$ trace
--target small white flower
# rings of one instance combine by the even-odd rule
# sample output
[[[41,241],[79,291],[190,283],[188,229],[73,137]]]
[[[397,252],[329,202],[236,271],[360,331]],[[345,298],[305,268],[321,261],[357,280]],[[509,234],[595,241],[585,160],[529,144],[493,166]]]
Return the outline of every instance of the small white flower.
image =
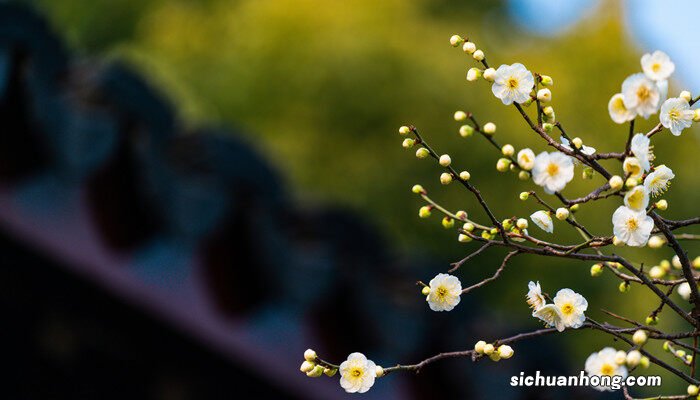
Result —
[[[661,166],[656,167],[654,171],[647,175],[644,181],[644,185],[647,190],[649,194],[655,197],[665,192],[670,184],[670,180],[674,178],[675,176],[671,169],[663,165],[659,165]]]
[[[645,75],[650,79],[657,81],[665,80],[669,78],[675,69],[675,64],[672,62],[667,54],[658,50],[651,54],[648,53],[643,55],[641,59],[641,65]]]
[[[534,312],[533,311],[533,316],[543,321],[547,326],[556,328],[560,332],[564,331],[566,327],[559,309],[556,305],[552,304],[546,304]]]
[[[534,86],[534,78],[531,72],[527,70],[525,66],[519,63],[509,65],[502,65],[498,67],[495,74],[492,89],[493,94],[502,101],[504,105],[509,105],[514,102],[519,103],[523,103],[530,99],[530,94]]]
[[[349,355],[347,359],[339,367],[339,371],[341,375],[340,384],[343,389],[349,393],[365,393],[373,386],[376,376],[376,365],[373,361],[369,360],[361,353],[356,352]]]
[[[548,212],[541,210],[537,211],[530,216],[531,220],[540,228],[546,232],[551,233],[553,232],[553,222],[551,217]]]
[[[624,97],[621,92],[613,95],[608,104],[608,110],[611,118],[615,123],[620,124],[633,120],[637,114],[632,110],[630,110],[625,107],[624,101]]]
[[[624,204],[629,208],[635,211],[645,211],[649,203],[649,195],[646,188],[642,185],[638,185],[631,189],[627,192],[624,198]]]
[[[553,152],[551,153],[543,152],[537,155],[532,172],[533,180],[537,185],[544,187],[545,192],[551,194],[563,190],[568,182],[572,181],[574,174],[574,164],[571,158],[563,153],[559,152]]]
[[[694,111],[690,109],[689,103],[685,99],[679,98],[671,98],[662,103],[659,119],[662,125],[670,130],[673,135],[678,136],[680,135],[683,129],[688,128],[692,125],[694,115]]]
[[[462,290],[461,283],[457,277],[447,274],[440,273],[429,282],[430,292],[426,297],[426,301],[427,301],[431,310],[436,311],[449,311],[459,304],[461,292]]]
[[[622,376],[623,379],[627,377],[628,373],[627,368],[622,365],[618,365],[615,360],[617,352],[614,348],[606,347],[600,351],[592,354],[588,357],[585,363],[585,370],[589,376]],[[596,389],[602,391],[612,391],[612,387],[596,386],[592,386]]]
[[[691,292],[691,288],[688,282],[683,282],[685,283],[680,284],[677,289],[678,294],[685,300],[688,301],[690,298]]]
[[[614,213],[612,217],[613,229],[614,235],[622,242],[630,246],[639,247],[644,246],[647,242],[654,226],[653,220],[643,211],[635,211],[625,206],[620,206]]]
[[[529,290],[526,296],[528,305],[533,309],[533,313],[540,308],[545,305],[545,299],[541,292],[541,288],[539,282],[536,283],[531,280],[528,284],[528,288]]]
[[[622,85],[622,90],[624,105],[627,109],[633,111],[637,114],[647,118],[658,110],[661,100],[661,93],[656,83],[648,78],[642,73],[637,73],[626,78]]]
[[[651,166],[650,162],[654,160],[655,157],[652,150],[652,146],[650,146],[650,139],[645,134],[641,133],[636,133],[633,137],[631,141],[630,148],[632,152],[639,162],[644,171],[649,171]]]
[[[588,305],[587,300],[581,295],[568,288],[559,290],[553,300],[554,304],[558,309],[562,320],[565,326],[576,329],[582,326],[585,321],[585,317],[584,313],[587,309]]]
[[[596,151],[596,149],[592,147],[584,145],[582,145],[581,148],[581,153],[588,155],[593,155]],[[560,140],[561,142],[563,147],[567,148],[569,150],[573,151],[573,149],[570,142],[566,137],[562,136],[561,135]]]
[[[524,170],[528,171],[533,169],[535,162],[535,154],[530,148],[526,148],[519,151],[517,155],[517,161],[519,166]]]
[[[640,162],[636,157],[626,157],[623,163],[623,169],[626,175],[629,175],[629,178],[639,179],[643,176],[644,171]]]

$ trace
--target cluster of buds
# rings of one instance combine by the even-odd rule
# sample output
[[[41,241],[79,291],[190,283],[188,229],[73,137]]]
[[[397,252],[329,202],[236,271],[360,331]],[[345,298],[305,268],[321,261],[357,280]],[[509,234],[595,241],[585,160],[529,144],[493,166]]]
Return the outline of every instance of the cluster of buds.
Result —
[[[663,350],[668,352],[672,354],[676,359],[686,365],[691,365],[693,361],[693,357],[691,354],[687,354],[686,350],[678,349],[671,341],[665,341],[662,346]]]
[[[307,349],[304,353],[304,360],[300,367],[300,371],[307,374],[307,376],[315,378],[324,375],[324,374],[329,377],[333,377],[337,372],[337,368],[326,366],[319,364],[319,360],[315,351],[311,349]]]
[[[507,359],[511,358],[514,354],[514,350],[510,346],[506,345],[500,345],[496,348],[493,344],[480,340],[475,344],[474,348],[474,352],[479,355],[487,356],[493,361],[497,362],[503,359]]]

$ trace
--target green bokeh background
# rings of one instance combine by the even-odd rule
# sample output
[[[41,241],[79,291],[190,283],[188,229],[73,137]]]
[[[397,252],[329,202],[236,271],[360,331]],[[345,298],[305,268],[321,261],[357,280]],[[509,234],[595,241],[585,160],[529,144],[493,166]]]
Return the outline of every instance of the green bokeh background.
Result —
[[[500,174],[494,168],[499,155],[482,137],[461,138],[452,115],[456,110],[472,111],[481,122],[492,121],[498,124],[497,141],[542,152],[547,147],[527,127],[514,108],[503,106],[484,81],[469,84],[463,77],[474,62],[460,50],[449,47],[448,39],[454,32],[467,36],[485,51],[490,64],[522,62],[530,69],[554,77],[552,105],[568,132],[602,151],[618,151],[626,140],[627,128],[610,122],[606,103],[627,75],[639,71],[641,51],[625,32],[618,2],[602,2],[604,6],[558,37],[544,39],[521,31],[509,19],[504,4],[496,1],[404,0],[356,0],[337,2],[322,0],[120,0],[39,0],[31,2],[44,12],[74,48],[86,56],[125,59],[139,69],[178,106],[184,124],[219,123],[244,127],[250,139],[286,177],[299,202],[310,206],[323,201],[346,205],[366,214],[395,246],[397,256],[420,255],[453,262],[478,246],[458,243],[454,232],[441,229],[438,217],[419,221],[416,210],[423,204],[409,190],[414,183],[422,183],[435,199],[452,209],[465,209],[481,222],[486,220],[472,196],[457,185],[442,188],[438,180],[440,170],[431,162],[419,160],[402,147],[397,127],[409,123],[416,125],[439,152],[449,152],[458,171],[465,168],[499,217],[526,216],[538,209],[534,203],[518,201],[518,193],[533,188],[510,173]],[[528,280],[539,280],[552,296],[558,288],[570,287],[589,298],[591,317],[606,321],[601,307],[642,321],[658,302],[639,285],[623,296],[609,271],[596,280],[589,276],[589,264],[561,259],[545,259],[527,255],[515,259],[500,279],[477,293],[489,305],[493,321],[504,321],[523,330],[539,327],[522,302]],[[671,206],[665,214],[672,219],[697,215],[696,135],[695,128],[676,138],[666,132],[655,137],[657,159],[672,167],[677,177],[667,198]],[[615,198],[582,208],[576,217],[596,234],[611,235],[610,217],[620,200]],[[579,370],[588,354],[613,341],[590,331],[571,335],[571,373]],[[467,285],[495,271],[503,253],[494,250],[463,267],[458,276]],[[567,244],[581,240],[571,228],[557,221],[553,236],[531,228],[531,233]],[[578,166],[575,181],[564,191],[569,198],[584,194],[604,182],[598,175],[591,181],[581,181]],[[650,266],[672,255],[670,250],[620,251]],[[661,327],[676,330],[686,328],[671,312],[663,312]],[[685,390],[679,380],[665,375],[665,390]],[[637,123],[640,132],[656,124],[654,117]],[[682,88],[672,81],[669,94],[674,95]],[[405,276],[408,282],[431,277]],[[698,255],[697,247],[690,246],[690,256]],[[619,162],[605,164],[619,171]]]

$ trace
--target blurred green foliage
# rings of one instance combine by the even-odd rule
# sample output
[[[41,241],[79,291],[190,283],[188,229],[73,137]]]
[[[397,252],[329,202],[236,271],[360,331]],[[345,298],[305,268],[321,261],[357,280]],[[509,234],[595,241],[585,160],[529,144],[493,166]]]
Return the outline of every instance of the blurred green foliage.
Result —
[[[499,154],[481,137],[460,138],[452,114],[457,109],[472,111],[480,122],[493,121],[498,125],[497,142],[532,147],[536,153],[548,149],[526,126],[513,107],[505,107],[492,95],[487,82],[466,83],[465,73],[475,63],[460,50],[449,47],[448,39],[453,32],[467,36],[485,51],[492,66],[520,61],[532,70],[554,77],[553,106],[568,132],[602,151],[619,151],[627,138],[627,127],[613,124],[607,114],[607,102],[626,76],[639,70],[639,52],[625,33],[619,8],[608,6],[556,38],[533,37],[513,26],[502,3],[416,0],[357,0],[338,2],[323,0],[235,0],[180,1],[40,0],[32,2],[45,11],[75,47],[87,53],[125,59],[143,71],[175,101],[188,125],[212,121],[245,127],[251,139],[291,181],[297,196],[308,205],[321,200],[345,204],[366,213],[400,248],[453,261],[477,246],[459,244],[454,233],[441,229],[437,216],[427,221],[416,218],[421,201],[409,191],[414,183],[422,183],[434,198],[453,209],[464,209],[486,221],[472,196],[457,186],[439,187],[439,169],[432,163],[415,159],[413,150],[402,150],[397,128],[406,122],[416,125],[439,152],[449,152],[457,169],[469,169],[475,182],[500,217],[526,216],[538,209],[534,203],[518,201],[518,192],[532,188],[512,174],[499,174],[494,170]],[[589,264],[524,256],[516,258],[500,280],[480,292],[493,307],[492,317],[527,327],[536,326],[522,300],[528,279],[538,279],[552,296],[559,287],[572,287],[589,298],[592,318],[608,319],[598,309],[605,308],[642,320],[658,303],[637,285],[626,295],[618,293],[615,279],[589,278]],[[691,131],[679,139],[662,133],[655,142],[657,155],[676,171],[677,178],[669,195],[669,217],[695,216],[695,188],[700,184],[700,174],[694,173],[695,132]],[[576,216],[596,234],[611,235],[610,216],[620,201],[613,199],[583,208]],[[498,250],[478,258],[460,271],[462,282],[472,282],[493,272],[500,262]],[[582,360],[596,347],[611,343],[609,338],[589,333],[579,333],[588,343],[572,349],[572,360]],[[578,166],[575,183],[565,190],[568,197],[579,197],[604,182],[598,175],[591,181],[581,181]],[[655,263],[671,254],[669,250],[632,252],[622,249],[634,259]],[[581,239],[564,223],[556,223],[554,239],[567,244]],[[669,312],[661,316],[666,327],[679,322]],[[657,123],[654,117],[637,125],[641,132]],[[546,236],[533,226],[530,233]],[[680,89],[672,83],[671,95]],[[614,161],[605,164],[617,169]]]

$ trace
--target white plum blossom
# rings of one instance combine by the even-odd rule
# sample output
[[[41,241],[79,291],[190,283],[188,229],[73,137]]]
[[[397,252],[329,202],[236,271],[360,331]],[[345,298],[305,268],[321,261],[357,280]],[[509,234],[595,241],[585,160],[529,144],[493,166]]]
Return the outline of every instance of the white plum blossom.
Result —
[[[617,351],[613,348],[607,347],[600,351],[592,354],[588,357],[585,363],[585,370],[589,376],[596,376],[600,377],[605,376],[621,376],[623,379],[627,377],[628,373],[627,368],[623,365],[617,364],[616,359]],[[612,391],[612,388],[608,386],[602,386],[592,386],[596,389],[602,391]]]
[[[685,300],[688,301],[690,298],[691,292],[691,288],[688,282],[684,282],[678,286],[677,291],[680,296]]]
[[[546,304],[534,312],[533,316],[543,321],[547,326],[556,328],[560,332],[564,331],[566,327],[559,309],[556,305],[552,304]]]
[[[372,387],[375,381],[377,366],[373,361],[369,360],[361,353],[356,352],[349,355],[347,359],[339,365],[339,371],[341,376],[340,381],[340,385],[347,393],[365,393]]]
[[[545,192],[550,194],[563,190],[568,182],[572,181],[574,174],[574,165],[572,158],[560,152],[543,152],[537,155],[532,172],[533,181],[538,185],[544,187]]]
[[[519,151],[517,155],[517,162],[520,167],[524,170],[528,171],[533,169],[535,161],[535,154],[530,148],[526,148]]]
[[[510,105],[514,102],[519,103],[523,103],[530,99],[530,95],[534,86],[534,78],[531,72],[522,64],[518,63],[510,65],[500,65],[496,71],[492,88],[492,93],[506,105]]]
[[[622,85],[622,90],[624,105],[627,109],[633,111],[637,114],[646,118],[658,111],[662,98],[661,91],[655,82],[648,78],[642,73],[636,73],[626,78]]]
[[[552,219],[548,212],[541,210],[537,211],[530,216],[531,220],[540,228],[546,232],[552,233],[554,228]]]
[[[670,180],[674,178],[675,176],[672,170],[664,165],[660,165],[654,169],[654,171],[647,175],[644,181],[644,185],[650,195],[655,197],[665,192],[670,184]]]
[[[580,150],[583,154],[587,155],[591,155],[595,153],[596,149],[592,147],[584,145],[582,145]],[[569,140],[565,137],[561,135],[560,139],[562,146],[569,150],[573,151],[573,149],[571,145]]]
[[[666,128],[670,130],[673,135],[678,136],[680,135],[683,129],[688,128],[692,125],[694,111],[690,109],[690,106],[687,100],[680,98],[670,98],[663,103],[659,116],[661,124]]]
[[[667,80],[675,70],[675,65],[667,54],[658,50],[650,54],[648,53],[644,54],[641,59],[641,65],[645,75],[650,79],[657,81]]]
[[[640,161],[635,157],[626,157],[623,163],[623,169],[625,173],[631,178],[638,179],[642,177],[644,172],[643,168]]]
[[[624,206],[620,206],[613,214],[612,219],[614,235],[617,239],[630,246],[639,247],[646,245],[654,225],[652,218],[647,215],[645,211],[636,211]]]
[[[526,296],[528,305],[533,309],[533,313],[540,308],[545,305],[546,302],[544,296],[542,295],[541,288],[539,282],[536,283],[531,280],[528,284],[528,288],[529,290]]]
[[[622,93],[617,93],[611,97],[608,103],[608,110],[611,118],[615,123],[620,124],[633,120],[636,116],[636,113],[632,110],[626,109],[624,101],[624,97]]]
[[[642,133],[638,133],[633,136],[630,144],[630,148],[632,152],[639,162],[641,167],[645,171],[649,171],[651,167],[651,161],[655,159],[650,142],[650,138]]]
[[[427,301],[431,310],[436,311],[449,311],[459,304],[462,290],[461,283],[457,277],[447,274],[440,273],[429,282],[430,292],[426,297],[426,301]]]
[[[642,185],[638,185],[631,189],[625,194],[624,201],[625,206],[635,211],[645,211],[649,203],[649,194],[646,188]]]
[[[585,312],[588,306],[587,300],[581,295],[567,288],[558,291],[553,300],[554,304],[559,311],[563,324],[567,327],[576,329],[582,326],[585,321]]]

